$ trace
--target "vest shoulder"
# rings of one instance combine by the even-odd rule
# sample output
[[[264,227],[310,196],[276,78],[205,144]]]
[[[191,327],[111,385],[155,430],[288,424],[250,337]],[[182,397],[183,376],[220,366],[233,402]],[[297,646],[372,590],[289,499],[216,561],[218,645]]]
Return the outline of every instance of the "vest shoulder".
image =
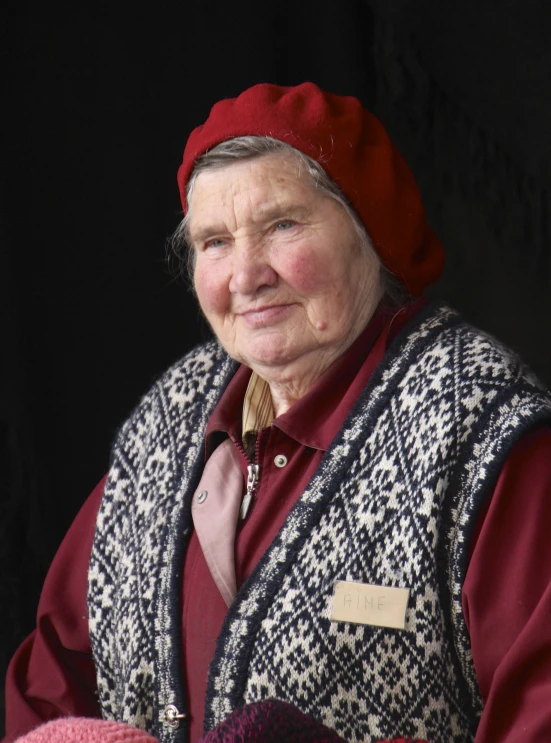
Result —
[[[149,426],[153,420],[162,417],[173,417],[170,413],[176,410],[180,412],[184,409],[197,404],[202,404],[212,389],[219,389],[226,384],[237,366],[236,362],[232,360],[216,340],[211,340],[194,348],[168,368],[154,383],[141,399],[119,430],[115,443]]]
[[[401,334],[401,345],[402,352],[412,349],[415,354],[428,357],[436,355],[443,361],[447,357],[448,363],[453,362],[463,375],[472,379],[481,378],[499,378],[503,381],[523,381],[536,390],[549,394],[545,386],[516,352],[490,333],[475,326],[466,320],[455,310],[445,305],[435,303],[427,306],[412,323],[407,326]]]
[[[192,379],[196,380],[202,377],[207,379],[216,374],[219,369],[234,365],[236,365],[217,340],[211,340],[194,348],[172,365],[159,378],[148,394],[154,394],[159,388],[168,390],[185,380]]]

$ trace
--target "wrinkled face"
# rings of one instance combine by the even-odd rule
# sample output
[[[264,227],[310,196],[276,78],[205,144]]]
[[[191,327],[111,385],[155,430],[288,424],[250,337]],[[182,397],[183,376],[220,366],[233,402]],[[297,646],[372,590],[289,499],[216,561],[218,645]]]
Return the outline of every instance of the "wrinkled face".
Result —
[[[269,382],[282,377],[317,377],[354,341],[368,321],[380,298],[378,260],[365,255],[349,217],[341,205],[309,184],[305,176],[298,176],[296,161],[283,155],[274,154],[199,173],[189,203],[189,236],[195,255],[194,284],[201,308],[219,340],[232,357],[252,368]]]

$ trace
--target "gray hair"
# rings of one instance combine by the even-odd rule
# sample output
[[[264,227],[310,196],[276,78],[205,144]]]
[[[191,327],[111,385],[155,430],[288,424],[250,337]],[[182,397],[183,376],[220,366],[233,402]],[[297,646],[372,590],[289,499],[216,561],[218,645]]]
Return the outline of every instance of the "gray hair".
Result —
[[[186,187],[186,201],[188,205],[188,211],[169,240],[169,248],[178,268],[178,272],[187,277],[189,283],[192,289],[195,260],[195,253],[191,247],[189,236],[189,229],[191,197],[198,177],[202,172],[223,168],[240,161],[253,159],[272,154],[280,154],[294,159],[297,164],[297,177],[305,174],[311,186],[338,202],[347,214],[358,238],[358,244],[364,254],[379,264],[379,275],[384,293],[392,306],[400,306],[407,303],[409,296],[403,286],[393,274],[383,265],[361,220],[343,192],[318,162],[301,151],[282,141],[266,136],[241,136],[223,142],[206,152],[197,159]]]

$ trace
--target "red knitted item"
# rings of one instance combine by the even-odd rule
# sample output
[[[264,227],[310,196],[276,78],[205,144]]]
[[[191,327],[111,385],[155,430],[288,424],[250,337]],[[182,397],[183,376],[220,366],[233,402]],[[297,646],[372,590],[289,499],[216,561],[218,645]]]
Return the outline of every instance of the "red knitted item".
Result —
[[[302,712],[291,704],[277,700],[268,700],[263,702],[253,703],[237,709],[213,730],[201,739],[201,743],[347,743],[337,733]],[[403,738],[390,741],[380,741],[380,743],[425,743],[422,741],[413,741]]]
[[[284,87],[268,84],[257,84],[236,98],[222,100],[214,105],[206,122],[194,130],[189,137],[177,178],[183,207],[186,212],[185,188],[197,158],[222,141],[245,135],[269,136],[288,143],[316,160],[340,187],[362,220],[385,266],[398,277],[412,294],[418,294],[438,277],[443,267],[444,253],[441,243],[428,226],[419,191],[410,170],[376,117],[364,109],[356,98],[338,96],[324,92],[310,82],[294,87]]]

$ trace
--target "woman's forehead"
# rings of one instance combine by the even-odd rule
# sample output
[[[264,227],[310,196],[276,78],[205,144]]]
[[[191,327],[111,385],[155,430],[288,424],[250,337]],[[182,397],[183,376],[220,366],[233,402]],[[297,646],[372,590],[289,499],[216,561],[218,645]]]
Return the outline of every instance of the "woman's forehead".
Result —
[[[310,203],[318,197],[319,193],[299,162],[280,154],[274,154],[246,160],[206,170],[197,175],[189,200],[189,214],[191,224],[201,214],[212,209],[239,206],[248,206],[256,211],[271,209],[276,205],[289,206]]]

